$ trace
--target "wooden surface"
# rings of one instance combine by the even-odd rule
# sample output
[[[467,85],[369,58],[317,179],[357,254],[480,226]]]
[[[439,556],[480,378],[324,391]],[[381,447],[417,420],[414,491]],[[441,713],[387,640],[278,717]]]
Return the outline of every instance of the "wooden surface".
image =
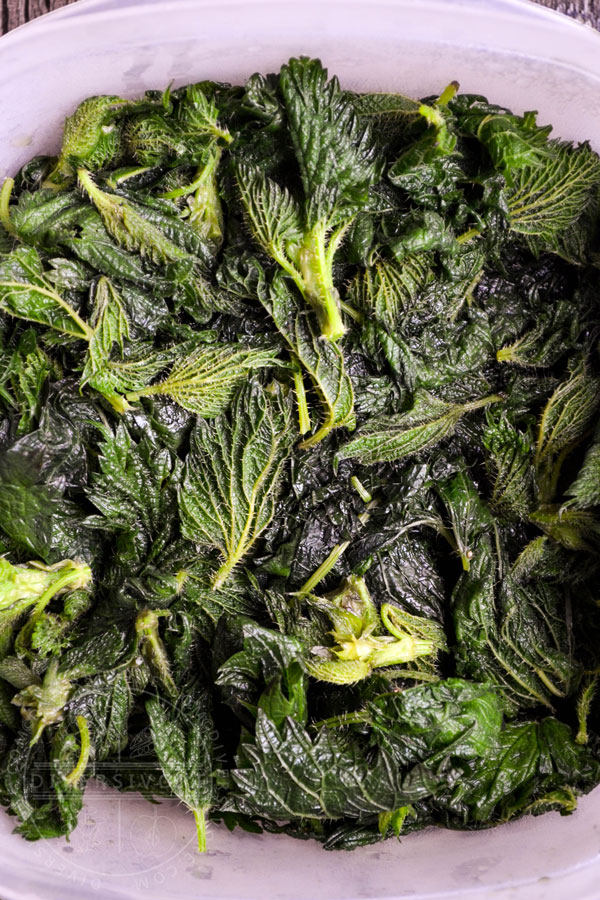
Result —
[[[69,4],[75,0],[0,0],[2,12],[0,23],[0,33],[3,33],[24,23],[29,20],[49,11]]]
[[[50,10],[65,6],[76,0],[0,0],[2,14],[0,18],[0,33],[7,31]],[[600,27],[600,0],[536,0],[544,5],[570,15],[596,27]]]

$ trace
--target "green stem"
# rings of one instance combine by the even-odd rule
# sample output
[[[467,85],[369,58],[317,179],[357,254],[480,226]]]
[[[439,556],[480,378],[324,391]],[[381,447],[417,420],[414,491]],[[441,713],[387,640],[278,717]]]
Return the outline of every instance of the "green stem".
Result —
[[[310,431],[311,427],[310,417],[303,378],[300,368],[295,368],[293,375],[297,402],[299,422],[299,429],[301,436]]]
[[[86,719],[80,715],[76,717],[80,738],[80,754],[76,765],[72,771],[65,777],[65,781],[70,785],[76,785],[85,772],[89,760],[91,749],[91,741],[90,734]]]
[[[365,724],[371,722],[370,714],[365,710],[361,710],[353,712],[345,713],[340,715],[327,718],[310,724],[310,728],[335,728],[353,724]]]
[[[192,810],[196,825],[198,846],[198,850],[201,854],[207,852],[206,829],[206,808],[202,807],[200,808],[195,808]]]
[[[445,107],[451,101],[456,94],[460,87],[459,83],[455,79],[449,83],[437,100],[435,105]]]
[[[361,498],[365,503],[370,503],[372,500],[372,496],[356,476],[351,476],[351,484]]]
[[[326,245],[327,228],[325,223],[319,221],[306,235],[298,256],[304,289],[303,294],[315,311],[320,325],[323,337],[331,341],[337,341],[344,335],[345,329],[339,305],[339,295],[333,283],[332,267]]]
[[[0,190],[0,222],[6,231],[12,235],[16,234],[10,215],[9,205],[14,185],[14,179],[7,177],[4,181]]]
[[[135,624],[135,630],[142,644],[142,649],[151,667],[155,669],[169,695],[173,698],[177,696],[178,691],[170,672],[168,659],[158,631],[158,617],[171,616],[170,610],[162,609],[147,609],[138,614]]]
[[[305,583],[297,593],[301,597],[311,593],[318,584],[329,574],[350,544],[350,541],[344,541],[334,547],[324,561]]]
[[[327,575],[334,567],[352,541],[344,541],[334,547],[322,564],[318,568],[308,579],[297,593],[297,596],[302,597],[311,593],[314,589]],[[366,512],[359,516],[359,520],[362,524],[366,524],[370,518],[370,513]],[[368,508],[369,510],[374,508],[378,505],[378,501],[373,501]]]
[[[460,405],[464,413],[488,406],[490,404],[505,401],[505,397],[499,394],[495,394]]]
[[[142,174],[145,172],[150,171],[151,167],[147,166],[132,166],[119,174],[114,173],[106,179],[106,183],[113,189],[124,182],[137,175]]]
[[[203,166],[197,170],[195,179],[189,184],[158,195],[159,198],[164,199],[176,199],[192,193],[201,186],[207,175],[207,166]]]
[[[364,320],[364,316],[357,310],[344,301],[340,300],[339,305],[340,309],[352,318],[355,322],[362,323]]]
[[[588,674],[586,683],[577,702],[577,714],[579,726],[575,741],[579,744],[587,744],[588,738],[587,722],[590,712],[599,677],[598,672]]]
[[[479,236],[481,233],[479,229],[475,228],[470,228],[465,232],[458,236],[457,235],[456,241],[458,244],[462,244],[468,242],[474,237]]]

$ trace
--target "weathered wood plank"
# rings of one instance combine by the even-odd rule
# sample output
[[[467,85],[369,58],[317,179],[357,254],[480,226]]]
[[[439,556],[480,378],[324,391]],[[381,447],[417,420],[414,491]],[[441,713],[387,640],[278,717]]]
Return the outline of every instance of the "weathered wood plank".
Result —
[[[1,24],[0,32],[3,33],[49,11],[69,4],[75,0],[1,0],[2,8]]]
[[[570,16],[595,27],[600,27],[600,0],[536,0],[542,4]]]

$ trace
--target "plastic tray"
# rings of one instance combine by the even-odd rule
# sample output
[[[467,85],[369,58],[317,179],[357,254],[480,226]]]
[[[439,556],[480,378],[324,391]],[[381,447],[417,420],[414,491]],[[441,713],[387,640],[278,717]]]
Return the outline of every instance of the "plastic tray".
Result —
[[[462,90],[479,92],[518,111],[538,108],[541,121],[554,123],[556,134],[569,139],[587,139],[600,149],[600,34],[523,0],[278,0],[170,0],[84,0],[23,26],[0,40],[0,117],[3,127],[0,177],[13,172],[36,152],[53,152],[59,145],[62,118],[83,98],[94,93],[139,94],[145,90],[207,78],[240,81],[256,70],[273,71],[292,54],[319,55],[347,86],[359,89],[398,90],[419,96],[437,92],[452,79],[459,79]],[[90,783],[79,825],[69,842],[60,838],[31,844],[11,833],[15,821],[0,813],[0,895],[3,900],[259,900],[443,900],[597,900],[600,896],[600,790],[583,799],[576,814],[565,819],[553,813],[480,832],[448,832],[436,829],[350,853],[326,853],[318,845],[278,836],[258,836],[212,827],[206,856],[196,854],[193,821],[175,801],[153,805],[136,795],[122,795]]]

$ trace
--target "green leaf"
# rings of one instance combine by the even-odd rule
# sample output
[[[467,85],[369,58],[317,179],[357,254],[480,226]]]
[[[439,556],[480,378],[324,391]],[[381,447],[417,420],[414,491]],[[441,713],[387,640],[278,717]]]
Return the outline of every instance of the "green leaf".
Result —
[[[595,773],[598,765],[586,748],[577,745],[568,726],[552,717],[539,721],[507,725],[500,735],[496,750],[483,760],[478,760],[468,766],[460,782],[454,789],[448,807],[461,824],[506,821],[525,812],[541,813],[556,808],[563,814],[572,812],[576,804],[576,794],[598,777]]]
[[[110,238],[104,226],[101,217],[92,209],[82,223],[79,237],[69,237],[62,240],[63,246],[97,271],[112,279],[119,281],[124,279],[147,287],[149,276],[139,258],[133,255]],[[156,277],[152,281],[156,285]]]
[[[547,144],[548,154],[540,163],[533,166],[525,166],[511,172],[511,184],[507,192],[510,228],[517,233],[551,242],[557,234],[567,229],[581,214],[583,209],[591,200],[593,191],[600,177],[600,161],[595,153],[585,144],[575,148],[567,143],[552,141]]]
[[[122,421],[113,432],[105,426],[99,427],[103,437],[99,449],[99,472],[92,474],[88,497],[101,514],[100,526],[120,534],[119,553],[121,560],[133,568],[149,555],[156,556],[171,538],[176,507],[176,490],[180,475],[181,465],[166,447],[157,448],[146,436],[136,443]]]
[[[566,492],[572,499],[567,502],[579,509],[584,509],[600,505],[600,441],[596,439],[589,447],[577,476]]]
[[[10,207],[10,229],[25,243],[40,247],[56,246],[64,235],[68,236],[72,231],[74,224],[78,222],[82,211],[85,207],[81,197],[74,191],[62,191],[58,192],[54,189],[42,189],[34,192],[22,191],[16,204]]]
[[[291,425],[289,408],[277,393],[270,395],[258,385],[249,385],[240,391],[228,417],[221,416],[212,423],[199,423],[193,435],[192,444],[179,494],[179,506],[184,536],[199,545],[219,549],[223,562],[213,578],[213,586],[220,589],[233,570],[248,553],[273,517],[283,468],[295,436]]]
[[[244,578],[236,578],[235,571],[225,584],[218,592],[213,589],[211,580],[214,575],[214,567],[209,560],[199,560],[195,559],[176,572],[178,586],[179,596],[173,608],[177,608],[180,602],[190,613],[194,622],[194,627],[208,640],[212,640],[221,617],[231,618],[241,615],[255,615],[258,607],[256,594],[250,590]]]
[[[89,172],[81,168],[77,171],[79,183],[86,192],[100,214],[108,233],[122,246],[130,252],[137,251],[143,256],[147,256],[156,263],[165,263],[189,259],[189,254],[167,237],[163,231],[148,218],[144,216],[136,206],[121,196],[103,191],[96,185]]]
[[[491,684],[473,684],[457,678],[450,678],[435,684],[419,685],[397,693],[385,694],[368,703],[366,708],[371,725],[374,741],[389,754],[398,768],[425,763],[434,772],[438,773],[453,760],[466,760],[486,757],[493,748],[501,730],[503,718],[503,701],[500,693]]]
[[[374,145],[368,127],[361,123],[353,108],[350,98],[340,90],[337,79],[327,80],[327,73],[319,61],[302,58],[292,60],[280,70],[280,87],[287,113],[288,124],[301,176],[302,196],[298,199],[286,189],[268,178],[254,165],[245,164],[237,169],[238,186],[253,235],[259,244],[294,281],[301,294],[317,315],[323,336],[332,341],[339,340],[345,330],[340,311],[338,291],[334,283],[333,270],[334,258],[346,231],[358,212],[369,201],[369,187],[376,181],[379,169]]]
[[[342,735],[322,728],[314,738],[290,717],[279,730],[263,711],[258,711],[254,741],[242,744],[236,768],[232,773],[235,784],[234,798],[236,808],[245,813],[283,820],[308,817],[316,819],[357,818],[366,814],[377,815],[397,808],[409,802],[408,793],[401,789],[399,774],[385,753],[380,753],[370,761],[357,743],[344,739]]]
[[[526,167],[534,168],[543,165],[546,159],[550,157],[553,143],[547,140],[551,126],[542,127],[537,125],[535,112],[527,112],[522,116],[512,115],[507,110],[476,101],[459,118],[460,130],[478,139],[485,147],[491,158],[493,165],[504,173],[510,182],[516,177],[515,172]]]
[[[202,344],[188,355],[183,353],[163,380],[128,395],[127,400],[135,401],[144,396],[166,395],[183,408],[204,418],[211,418],[220,414],[228,407],[236,390],[258,369],[271,367],[276,364],[276,351],[247,348],[239,344]]]
[[[76,310],[67,303],[48,280],[44,272],[41,259],[34,249],[18,248],[0,262],[0,308],[12,316],[48,326],[68,336],[88,340],[91,335],[91,329],[81,318]]]
[[[539,465],[580,439],[589,427],[600,404],[600,379],[580,369],[559,385],[546,404],[540,419],[536,450],[536,461]]]
[[[261,301],[272,317],[279,331],[302,367],[308,374],[323,408],[323,421],[315,433],[303,441],[301,447],[308,447],[321,441],[332,429],[340,427],[354,428],[354,395],[352,383],[346,371],[342,351],[332,343],[323,341],[317,333],[310,318],[304,314],[297,300],[283,279],[278,278],[273,281],[270,291],[259,296]]]
[[[579,663],[573,658],[571,630],[566,619],[561,589],[541,581],[534,583],[516,583],[509,575],[499,582],[499,561],[492,549],[490,539],[484,535],[479,538],[478,549],[471,562],[470,570],[462,575],[454,589],[452,601],[456,643],[457,672],[464,677],[495,682],[503,687],[514,708],[541,705],[551,708],[557,700],[569,695],[577,683],[581,671]]]
[[[369,186],[377,179],[378,167],[375,147],[368,126],[361,122],[348,95],[340,89],[337,78],[328,79],[328,73],[319,60],[311,60],[304,57],[290,60],[280,71],[280,86],[287,114],[288,124],[300,170],[306,203],[306,220],[309,228],[320,222],[326,221],[329,227],[343,220],[367,202]]]
[[[87,98],[79,105],[74,113],[65,120],[62,145],[60,154],[49,180],[60,184],[62,179],[74,176],[77,166],[85,166],[94,169],[99,169],[109,163],[116,153],[119,145],[119,129],[115,121],[116,113],[128,102],[116,96],[99,96]]]
[[[349,290],[349,302],[369,314],[374,315],[377,320],[390,329],[394,329],[401,315],[412,308],[418,296],[431,277],[430,258],[424,253],[406,255],[401,262],[378,259],[375,264],[356,276]]]
[[[451,537],[444,531],[444,536],[448,537],[451,544],[460,558],[463,570],[469,571],[472,559],[477,556],[477,549],[481,535],[493,528],[493,520],[472,479],[462,466],[458,472],[448,479],[435,482],[434,489],[443,502],[447,513],[451,531]]]
[[[249,221],[253,236],[265,252],[269,254],[279,265],[293,277],[299,277],[294,261],[287,256],[290,249],[293,253],[303,238],[303,224],[302,215],[297,203],[288,190],[263,174],[258,168],[247,163],[238,163],[236,167],[236,177],[241,199]]]
[[[44,386],[48,378],[56,371],[50,359],[38,345],[34,329],[27,329],[20,337],[16,348],[8,360],[0,381],[2,395],[8,405],[17,411],[20,416],[16,433],[21,434],[29,432],[40,413],[42,403]]]
[[[205,818],[213,802],[212,761],[212,737],[213,725],[208,708],[208,696],[200,693],[192,711],[188,696],[187,708],[167,706],[156,698],[146,700],[146,708],[150,721],[153,744],[165,778],[171,790],[193,813],[196,821],[199,852],[206,852],[206,829]]]
[[[492,485],[492,493],[490,499],[490,505],[495,512],[503,516],[525,518],[533,506],[533,451],[531,440],[512,425],[505,414],[495,420],[491,418],[483,436],[483,442],[486,452],[486,464]]]
[[[260,626],[248,620],[238,620],[242,626],[243,649],[229,657],[219,669],[217,683],[227,703],[239,714],[240,704],[255,713],[260,709],[279,728],[288,716],[302,724],[306,723],[308,713],[306,696],[308,681],[304,665],[306,650],[302,642],[293,637]]]
[[[451,436],[463,415],[501,400],[500,396],[494,395],[463,404],[455,404],[440,400],[422,389],[415,393],[412,408],[406,412],[383,419],[372,419],[363,426],[356,437],[339,449],[336,455],[336,461],[352,458],[358,459],[361,464],[367,465],[379,462],[398,460],[419,453]]]

